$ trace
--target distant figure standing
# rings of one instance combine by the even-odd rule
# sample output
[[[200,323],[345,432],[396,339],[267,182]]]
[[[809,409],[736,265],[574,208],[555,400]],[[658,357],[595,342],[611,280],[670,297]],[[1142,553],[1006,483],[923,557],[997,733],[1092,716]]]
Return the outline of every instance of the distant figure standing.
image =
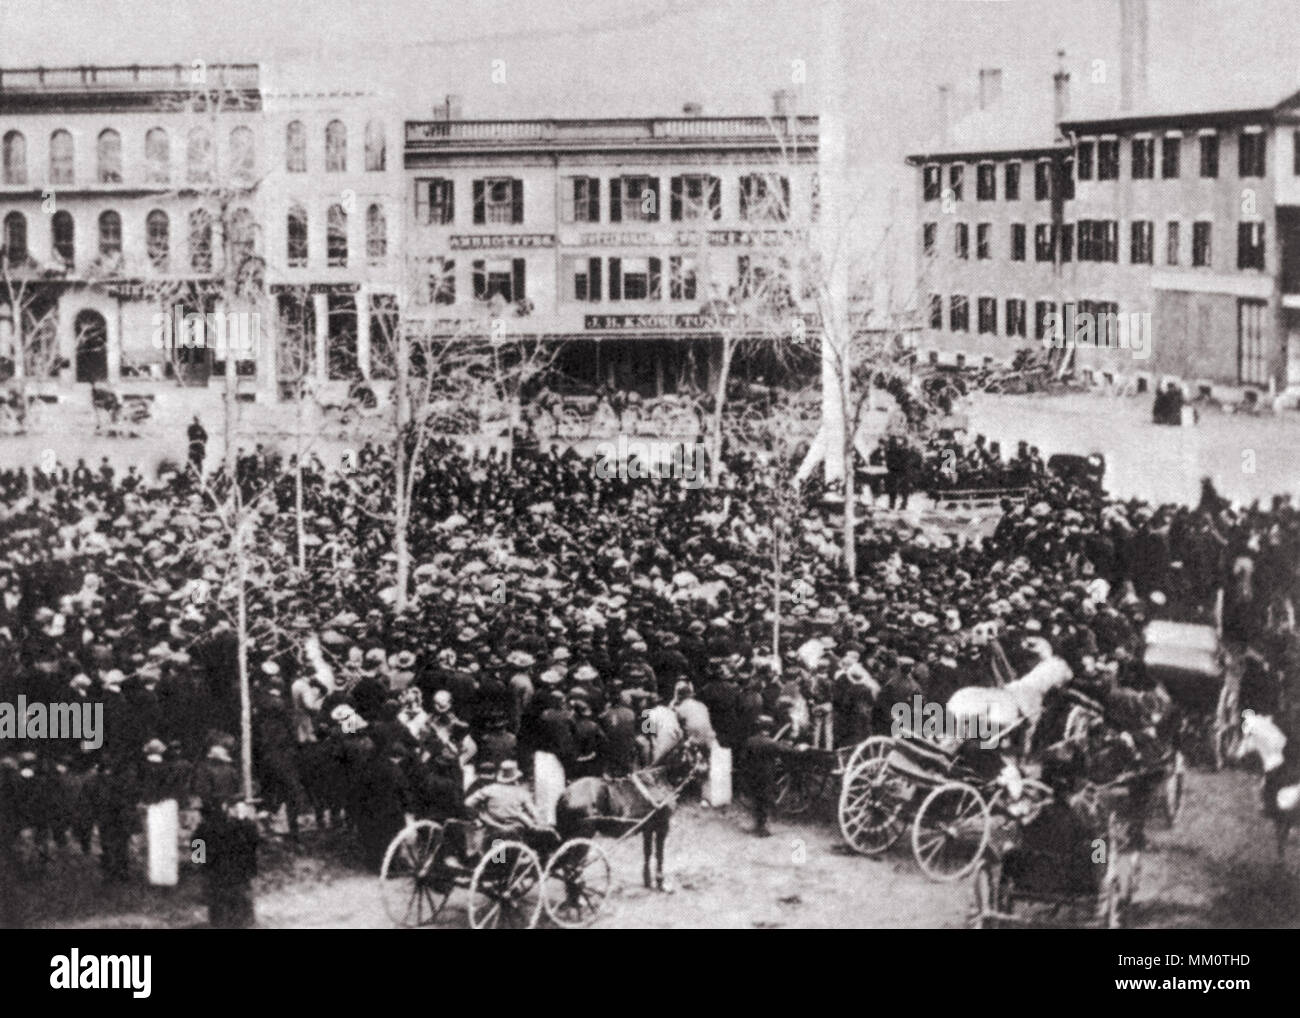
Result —
[[[256,925],[252,883],[257,871],[257,851],[259,836],[256,823],[251,819],[252,807],[236,800],[223,803],[213,800],[205,804],[203,820],[194,833],[192,845],[196,852],[195,861],[204,865],[205,894],[211,927],[219,929],[246,929]]]
[[[188,458],[196,473],[201,475],[206,452],[206,447],[208,435],[196,414],[187,429],[188,447]]]

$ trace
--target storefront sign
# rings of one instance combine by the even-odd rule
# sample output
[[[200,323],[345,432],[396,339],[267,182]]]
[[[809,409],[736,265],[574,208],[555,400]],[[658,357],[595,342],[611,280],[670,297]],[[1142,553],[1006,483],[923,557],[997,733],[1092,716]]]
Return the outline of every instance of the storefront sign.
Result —
[[[560,245],[567,247],[667,247],[688,248],[704,246],[715,247],[777,247],[788,244],[809,242],[808,230],[767,229],[763,230],[733,230],[723,229],[703,231],[686,229],[661,231],[596,231],[561,234]]]
[[[496,234],[494,235],[453,235],[449,237],[449,246],[451,250],[489,249],[506,248],[547,248],[555,246],[556,240],[554,234]]]

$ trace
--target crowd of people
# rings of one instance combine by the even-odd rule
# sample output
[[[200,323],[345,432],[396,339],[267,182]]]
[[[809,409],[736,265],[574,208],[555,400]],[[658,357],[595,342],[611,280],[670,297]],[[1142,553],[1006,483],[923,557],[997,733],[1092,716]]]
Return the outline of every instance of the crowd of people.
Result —
[[[402,605],[393,515],[394,450],[367,444],[339,469],[259,448],[239,454],[234,479],[177,467],[150,479],[103,464],[0,472],[0,653],[16,664],[0,681],[0,700],[102,703],[103,747],[67,742],[0,744],[7,846],[18,828],[90,847],[97,827],[105,877],[124,880],[138,805],[165,798],[217,806],[241,798],[240,611],[246,620],[243,660],[252,691],[252,774],[261,809],[279,811],[295,836],[301,816],[349,824],[372,867],[407,815],[452,816],[495,796],[474,793],[527,778],[539,752],[557,760],[566,777],[623,773],[661,757],[681,737],[738,750],[737,776],[746,776],[744,747],[774,725],[821,746],[847,745],[890,727],[890,705],[919,697],[944,702],[959,686],[989,683],[994,669],[1020,675],[1034,663],[1024,638],[1043,637],[1084,685],[1144,687],[1143,626],[1152,613],[1221,623],[1225,639],[1240,648],[1241,705],[1272,712],[1294,706],[1300,514],[1290,502],[1231,507],[1207,484],[1199,506],[1146,506],[1049,474],[1026,445],[1007,467],[1028,498],[1006,504],[992,537],[927,531],[896,519],[866,518],[856,545],[857,580],[847,580],[835,521],[812,489],[782,551],[780,645],[774,649],[772,465],[753,455],[732,457],[720,488],[686,487],[669,478],[603,478],[576,452],[474,453],[437,442],[425,450],[412,495],[409,592]],[[976,441],[960,460],[978,473],[1002,462],[996,446]],[[243,515],[233,523],[225,509],[232,484],[239,487]]]
[[[1015,455],[1009,459],[1003,457],[1000,444],[978,434],[967,442],[953,433],[938,430],[921,442],[897,433],[883,436],[868,458],[868,466],[876,468],[869,481],[873,496],[887,498],[889,508],[907,509],[912,494],[917,492],[932,495],[955,491],[983,491],[1026,488],[1040,480],[1045,472],[1044,461],[1037,447],[1023,441],[1019,443]]]

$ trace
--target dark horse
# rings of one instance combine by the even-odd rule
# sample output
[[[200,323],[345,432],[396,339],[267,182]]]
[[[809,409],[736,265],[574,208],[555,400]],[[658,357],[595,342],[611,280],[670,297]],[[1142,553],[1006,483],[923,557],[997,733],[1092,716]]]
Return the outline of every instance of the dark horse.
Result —
[[[625,777],[583,777],[569,784],[558,801],[556,829],[562,840],[599,834],[619,836],[639,823],[643,841],[643,880],[646,887],[651,888],[651,856],[655,859],[654,888],[664,890],[664,847],[677,794],[683,785],[707,769],[707,757],[700,746],[684,742],[673,749],[658,765],[639,770]]]

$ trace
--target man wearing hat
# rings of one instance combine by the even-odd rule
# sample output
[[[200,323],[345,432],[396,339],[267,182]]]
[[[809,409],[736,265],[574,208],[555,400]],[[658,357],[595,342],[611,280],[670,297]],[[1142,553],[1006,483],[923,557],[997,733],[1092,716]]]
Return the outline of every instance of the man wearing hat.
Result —
[[[493,834],[499,837],[510,837],[541,828],[543,824],[535,806],[532,795],[521,783],[522,775],[515,760],[506,760],[498,766],[495,782],[479,789],[465,799],[465,810],[481,819]]]
[[[756,837],[767,837],[771,835],[768,825],[768,817],[775,795],[775,786],[780,759],[788,750],[772,736],[776,723],[771,715],[764,714],[759,716],[756,722],[756,731],[745,742],[738,762],[737,773],[742,785],[748,792],[752,801],[754,824],[752,832]]]
[[[251,929],[256,923],[251,881],[257,874],[257,851],[259,836],[251,805],[235,799],[225,803],[215,800],[205,802],[202,820],[194,832],[193,843],[201,861],[210,926],[217,929]]]

